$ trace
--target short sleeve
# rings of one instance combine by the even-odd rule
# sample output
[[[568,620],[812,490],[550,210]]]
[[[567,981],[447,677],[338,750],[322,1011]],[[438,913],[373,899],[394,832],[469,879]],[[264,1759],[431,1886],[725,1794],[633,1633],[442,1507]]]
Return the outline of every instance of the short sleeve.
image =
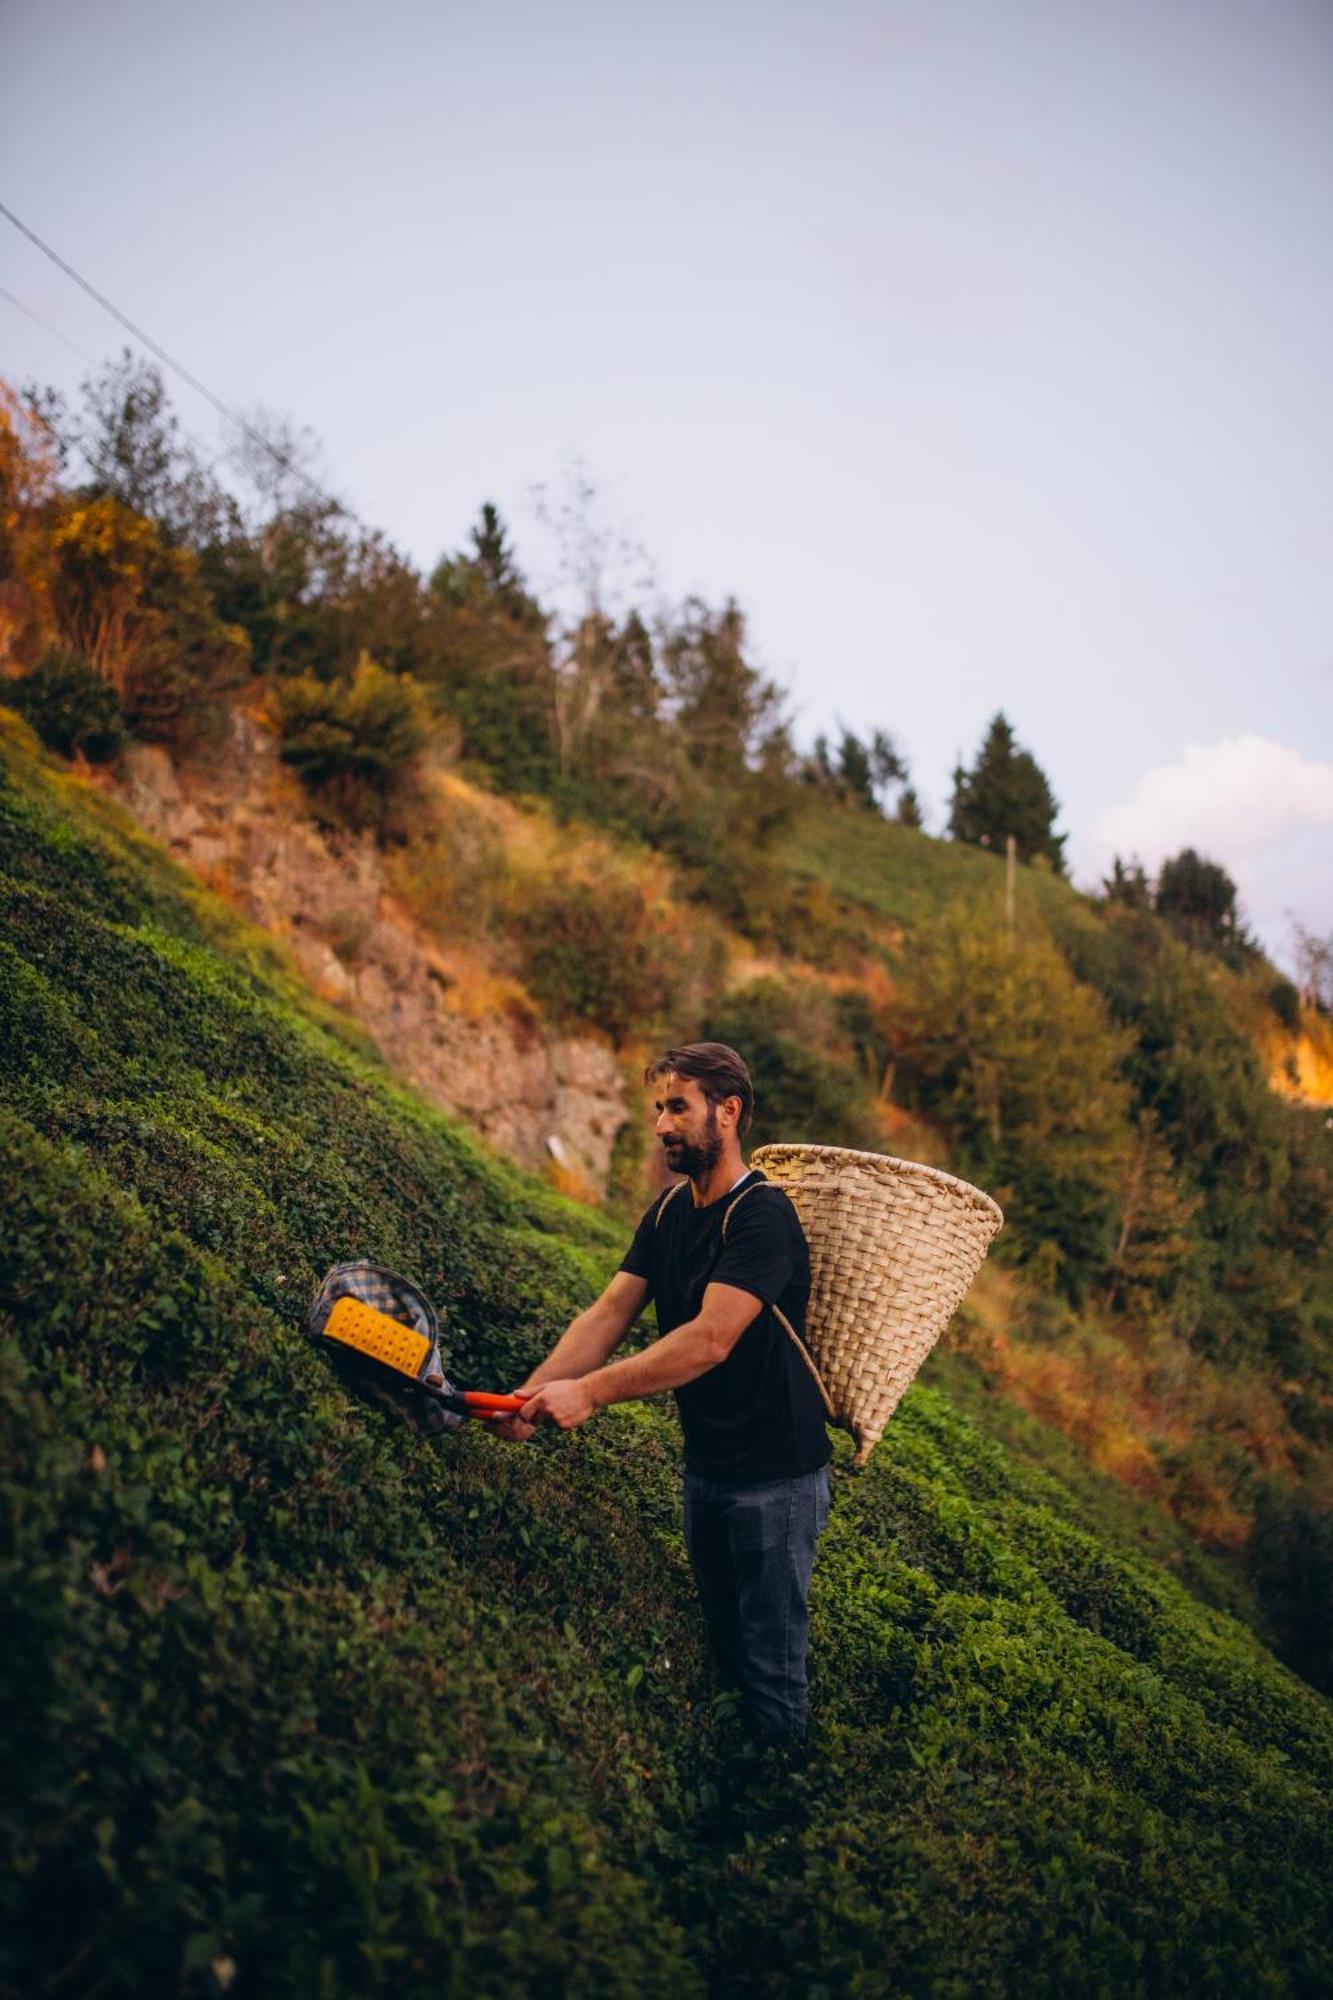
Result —
[[[710,1275],[710,1282],[725,1283],[749,1292],[769,1306],[776,1304],[792,1279],[795,1269],[795,1247],[790,1213],[784,1196],[757,1192],[739,1202],[727,1227],[725,1245]]]
[[[641,1218],[630,1246],[619,1267],[621,1271],[645,1279],[648,1283],[651,1297],[655,1288],[655,1260],[658,1202],[654,1202]]]

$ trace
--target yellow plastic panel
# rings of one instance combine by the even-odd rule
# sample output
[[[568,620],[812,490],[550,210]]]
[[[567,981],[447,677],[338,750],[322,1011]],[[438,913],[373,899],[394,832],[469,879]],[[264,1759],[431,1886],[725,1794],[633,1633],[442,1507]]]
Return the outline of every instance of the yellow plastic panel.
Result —
[[[345,1296],[335,1302],[324,1327],[325,1336],[404,1374],[417,1379],[430,1347],[429,1340],[414,1329],[354,1298]]]

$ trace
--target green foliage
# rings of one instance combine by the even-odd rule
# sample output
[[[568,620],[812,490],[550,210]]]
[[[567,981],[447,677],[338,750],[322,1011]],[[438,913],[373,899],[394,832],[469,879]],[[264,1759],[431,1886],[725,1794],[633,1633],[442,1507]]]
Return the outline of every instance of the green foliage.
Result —
[[[46,653],[35,667],[4,690],[11,705],[30,723],[45,744],[67,758],[79,753],[94,763],[111,760],[125,744],[126,730],[122,707],[113,689],[78,655],[54,649]]]
[[[815,1744],[803,1769],[754,1767],[733,1754],[708,1667],[679,1533],[675,1426],[659,1408],[630,1406],[520,1451],[468,1430],[435,1446],[357,1404],[305,1342],[299,1314],[323,1268],[342,1255],[373,1254],[414,1275],[445,1312],[450,1371],[461,1381],[511,1382],[616,1263],[619,1232],[502,1166],[336,1035],[261,941],[184,879],[107,804],[41,773],[11,732],[0,731],[0,1213],[0,1574],[6,1637],[0,1728],[0,1985],[8,1992],[476,1993],[808,1995],[813,1992],[1321,1991],[1330,1985],[1329,1709],[1234,1623],[1086,1522],[1092,1487],[990,1441],[940,1391],[916,1386],[863,1475],[838,1447],[835,1508],[813,1588]]]
[[[1130,1034],[1124,1067],[1138,1111],[1151,1114],[1170,1153],[1175,1186],[1194,1205],[1189,1227],[1195,1253],[1176,1267],[1158,1291],[1177,1328],[1213,1356],[1261,1356],[1287,1374],[1329,1381],[1327,1334],[1333,1323],[1333,1147],[1319,1117],[1285,1104],[1271,1092],[1221,967],[1201,978],[1198,959],[1148,913],[1111,909],[1094,929],[1067,928],[1062,943],[1076,971],[1102,994],[1113,1017]]]
[[[756,1110],[749,1142],[754,1147],[770,1142],[838,1144],[873,1150],[880,1136],[867,1101],[867,1079],[846,1020],[825,990],[768,976],[727,996],[707,1019],[704,1036],[743,1051],[755,1084]]]
[[[948,831],[955,839],[984,846],[1003,855],[1009,835],[1015,838],[1019,859],[1029,861],[1043,855],[1061,873],[1065,837],[1052,831],[1059,808],[1046,777],[1030,753],[1017,747],[1012,727],[1001,712],[992,721],[971,772],[956,768]]]
[[[1234,954],[1245,941],[1238,915],[1236,886],[1222,866],[1206,859],[1190,847],[1164,862],[1159,873],[1154,896],[1154,908],[1185,941],[1198,947]]]
[[[1247,1553],[1248,1571],[1284,1658],[1305,1678],[1326,1693],[1333,1693],[1333,1509],[1318,1506],[1308,1495],[1292,1493],[1270,1482],[1262,1489]]]
[[[877,728],[866,742],[844,727],[836,751],[832,751],[825,736],[817,736],[806,774],[820,789],[843,801],[866,810],[882,810],[886,789],[894,784],[906,785],[909,769],[891,736]],[[904,792],[903,797],[909,799],[907,823],[920,825],[919,808],[914,793]]]
[[[1146,910],[1152,907],[1153,887],[1140,862],[1134,858],[1127,866],[1117,854],[1113,860],[1112,873],[1102,882],[1102,893],[1106,901],[1133,909]]]
[[[1290,979],[1280,978],[1269,987],[1267,994],[1267,1005],[1285,1028],[1296,1031],[1300,1025],[1300,991]]]
[[[899,797],[895,816],[899,824],[910,829],[920,830],[923,826],[923,814],[920,800],[913,786],[905,785]]]
[[[898,1024],[901,1086],[921,1108],[943,1119],[955,1137],[961,1169],[996,1195],[1009,1218],[1009,1253],[1016,1249],[1076,1303],[1104,1273],[1111,1260],[1119,1217],[1119,1200],[1129,1148],[1129,1090],[1121,1075],[1130,1040],[1113,1026],[1095,992],[1078,982],[1048,939],[1010,937],[1001,925],[955,908],[916,932],[902,975]]]
[[[393,676],[364,653],[350,679],[329,684],[308,674],[280,684],[273,695],[273,709],[282,743],[281,758],[294,767],[307,784],[332,796],[335,810],[358,822],[381,818],[392,786],[400,782],[427,741],[427,713],[422,693],[408,675]]]
[[[676,911],[652,901],[632,878],[611,876],[599,881],[548,879],[518,902],[515,917],[525,982],[547,1010],[558,1019],[595,1026],[619,1042],[659,1021],[678,1021],[697,1010],[700,989],[717,978],[722,954],[715,927],[702,916],[689,923]]]
[[[50,597],[56,623],[66,645],[89,663],[117,694],[130,730],[142,738],[184,745],[216,728],[225,699],[241,684],[249,668],[247,635],[220,618],[192,550],[174,543],[160,523],[135,511],[109,492],[90,499],[66,499],[59,504],[50,531]]]

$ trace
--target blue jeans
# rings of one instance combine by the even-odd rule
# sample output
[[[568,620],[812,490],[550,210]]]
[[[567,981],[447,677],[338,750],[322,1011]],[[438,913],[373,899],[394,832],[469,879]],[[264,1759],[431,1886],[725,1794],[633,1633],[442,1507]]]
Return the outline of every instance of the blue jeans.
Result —
[[[685,1537],[722,1683],[740,1691],[754,1733],[766,1741],[789,1741],[804,1735],[809,1719],[807,1672],[808,1595],[817,1539],[828,1519],[830,1490],[828,1466],[812,1473],[744,1488],[728,1487],[687,1469],[684,1490]]]

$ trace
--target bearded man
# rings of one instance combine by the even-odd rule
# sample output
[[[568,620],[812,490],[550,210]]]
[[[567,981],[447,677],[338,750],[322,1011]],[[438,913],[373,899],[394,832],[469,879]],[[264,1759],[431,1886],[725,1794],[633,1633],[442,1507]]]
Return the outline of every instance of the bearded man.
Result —
[[[800,1345],[811,1281],[808,1248],[797,1214],[786,1194],[746,1167],[740,1146],[751,1122],[755,1094],[748,1069],[734,1049],[714,1042],[669,1049],[647,1068],[644,1081],[655,1087],[656,1134],[677,1180],[646,1210],[619,1270],[594,1304],[574,1319],[551,1353],[522,1386],[524,1413],[500,1428],[512,1440],[528,1439],[543,1422],[573,1430],[609,1404],[674,1390],[685,1440],[684,1522],[687,1545],[721,1680],[739,1691],[752,1731],[764,1743],[791,1743],[808,1729],[807,1602],[817,1540],[828,1518],[830,1455],[823,1398]],[[635,1355],[609,1359],[650,1299],[655,1303],[659,1337]]]

